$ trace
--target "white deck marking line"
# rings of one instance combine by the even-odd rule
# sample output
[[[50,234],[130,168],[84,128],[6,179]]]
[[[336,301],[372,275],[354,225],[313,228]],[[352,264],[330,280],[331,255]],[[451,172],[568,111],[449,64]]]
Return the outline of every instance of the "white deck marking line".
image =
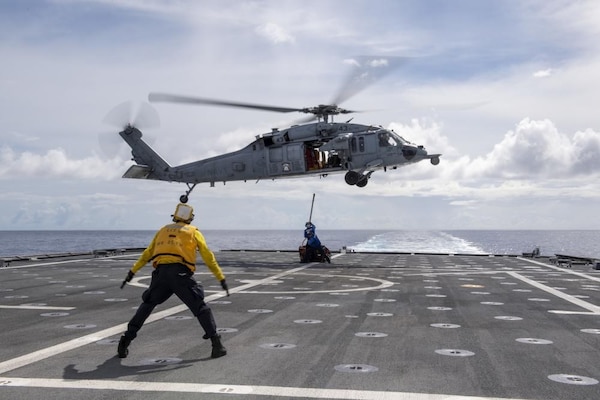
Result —
[[[64,261],[57,261],[45,263],[30,264],[26,265],[16,266],[10,266],[1,268],[0,270],[17,269],[27,268],[34,267],[42,266],[55,265],[65,264],[72,263],[80,262],[90,260],[87,258],[85,259],[68,260]]]
[[[123,333],[127,327],[127,323],[123,323],[113,327],[74,339],[21,356],[0,363],[0,375],[7,372],[36,362],[83,346],[101,340],[105,338]],[[305,269],[314,264],[310,263],[297,268],[291,269],[261,280],[230,289],[229,292],[234,293],[248,289],[294,273]],[[164,318],[181,312],[187,310],[187,306],[183,304],[163,311],[154,313],[146,320],[145,325]],[[205,297],[206,302],[220,298],[225,297],[225,293],[220,293]]]
[[[11,306],[13,305],[0,305],[0,309],[18,309],[39,310],[73,310],[76,308],[74,307],[66,307],[44,306],[22,305]]]
[[[506,273],[528,284],[544,291],[555,296],[574,304],[591,312],[591,315],[600,315],[600,307],[553,288],[528,278],[516,272],[510,271]],[[560,314],[569,313],[566,311],[559,311]]]
[[[335,389],[270,386],[260,386],[190,383],[125,381],[117,380],[75,380],[53,379],[38,379],[3,377],[0,381],[0,386],[58,388],[100,390],[113,390],[147,392],[206,393],[222,394],[226,396],[239,395],[268,396],[276,396],[288,398],[337,399],[362,400],[523,400],[525,399],[470,396],[405,392]]]
[[[520,261],[525,261],[542,266],[557,270],[562,272],[567,273],[585,278],[594,281],[600,282],[600,277],[597,277],[580,272],[579,272],[564,268],[551,265],[537,261],[523,258],[519,257],[517,257]]]

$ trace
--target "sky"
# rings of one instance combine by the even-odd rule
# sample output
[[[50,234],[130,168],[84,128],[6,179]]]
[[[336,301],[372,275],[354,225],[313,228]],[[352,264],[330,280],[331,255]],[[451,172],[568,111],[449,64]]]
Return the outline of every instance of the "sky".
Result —
[[[102,122],[107,114],[122,102],[144,103],[151,91],[298,108],[332,103],[357,56],[406,57],[402,66],[343,102],[344,108],[368,111],[353,115],[353,122],[388,127],[432,153],[443,154],[437,167],[426,161],[392,171],[374,173],[365,188],[346,185],[342,175],[256,182],[233,182],[197,185],[189,199],[197,217],[193,223],[202,229],[304,229],[315,193],[312,221],[321,229],[447,230],[460,229],[600,229],[600,119],[596,103],[600,89],[600,2],[560,0],[483,1],[477,0],[279,0],[275,1],[205,0],[0,0],[0,230],[155,229],[168,223],[185,184],[120,178],[132,163],[128,147],[119,141],[118,128]],[[240,149],[271,128],[290,126],[299,116],[246,109],[154,103],[161,125],[142,130],[156,151],[173,166]]]

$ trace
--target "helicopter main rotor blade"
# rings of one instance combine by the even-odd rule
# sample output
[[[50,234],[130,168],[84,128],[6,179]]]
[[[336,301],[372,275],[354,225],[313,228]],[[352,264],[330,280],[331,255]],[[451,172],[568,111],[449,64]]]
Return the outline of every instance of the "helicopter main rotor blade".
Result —
[[[239,102],[233,102],[214,99],[201,98],[161,93],[150,93],[147,99],[151,102],[162,102],[175,103],[194,104],[209,105],[233,107],[254,109],[284,113],[293,112],[307,112],[302,108],[294,108],[273,106]]]
[[[380,80],[406,62],[411,57],[387,56],[359,56],[347,61],[351,63],[354,67],[340,88],[337,95],[332,102],[332,104],[340,104],[352,97],[369,86]]]

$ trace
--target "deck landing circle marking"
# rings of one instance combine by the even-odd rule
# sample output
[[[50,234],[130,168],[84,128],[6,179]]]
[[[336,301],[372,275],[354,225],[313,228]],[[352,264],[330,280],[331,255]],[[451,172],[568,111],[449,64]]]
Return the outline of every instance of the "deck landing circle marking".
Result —
[[[374,366],[363,364],[341,364],[343,365],[338,365],[334,367],[335,370],[340,372],[361,373],[365,373],[374,372],[378,371],[378,368]]]
[[[295,295],[298,293],[326,293],[330,294],[334,293],[364,291],[375,290],[379,290],[391,287],[395,284],[388,280],[376,278],[366,277],[358,279],[354,276],[350,275],[337,275],[335,274],[329,275],[302,273],[302,275],[314,276],[332,278],[346,278],[350,280],[356,280],[362,282],[373,281],[377,286],[340,285],[340,289],[315,290],[311,288],[303,287],[294,287],[290,290],[283,291],[261,290],[246,290],[239,293],[252,294],[281,294],[279,295],[291,294]]]
[[[599,381],[593,378],[583,376],[564,374],[555,374],[553,375],[549,375],[548,378],[553,381],[561,383],[571,384],[576,385],[595,385],[599,383]]]
[[[432,307],[428,307],[426,308],[430,310],[443,311],[448,311],[453,309],[450,307],[433,306]]]
[[[458,349],[438,349],[440,350],[435,350],[435,353],[442,355],[460,357],[464,357],[473,356],[476,354],[470,351]]]
[[[329,308],[339,307],[339,304],[331,303],[320,303],[315,305],[318,307],[322,307]]]
[[[486,305],[492,305],[496,306],[503,305],[505,304],[501,302],[482,302],[479,304]]]
[[[359,337],[378,338],[383,337],[387,337],[388,335],[384,333],[378,332],[359,332],[355,333],[355,336]]]
[[[553,341],[548,340],[544,339],[532,338],[519,338],[515,340],[518,341],[516,342],[531,344],[542,344],[544,345],[553,343]]]
[[[266,344],[261,344],[260,346],[261,348],[270,349],[289,349],[294,348],[297,346],[293,344],[283,343],[268,343]]]
[[[213,304],[223,304],[221,305],[231,304],[231,301],[219,300],[214,300],[216,301],[211,301],[208,303]]]
[[[372,301],[376,302],[380,302],[387,303],[396,302],[396,300],[394,299],[380,298],[382,299],[375,299]]]
[[[143,359],[136,364],[141,365],[169,365],[178,364],[182,362],[182,359],[173,357],[165,357],[161,358],[155,358]]]
[[[103,300],[107,302],[125,302],[129,300],[125,298],[107,298]]]

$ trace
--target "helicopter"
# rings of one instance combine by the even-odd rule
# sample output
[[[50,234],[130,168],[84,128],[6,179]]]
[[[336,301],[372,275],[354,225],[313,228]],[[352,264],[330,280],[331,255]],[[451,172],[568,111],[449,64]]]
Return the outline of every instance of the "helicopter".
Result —
[[[186,203],[191,192],[200,183],[209,183],[212,188],[216,182],[241,181],[316,176],[325,177],[331,174],[344,174],[345,183],[364,188],[375,171],[393,169],[428,159],[434,166],[439,164],[441,154],[429,154],[422,145],[413,144],[393,131],[379,126],[352,123],[352,118],[343,122],[334,122],[334,116],[358,112],[339,107],[341,101],[357,92],[356,83],[359,77],[365,87],[365,75],[373,80],[373,74],[367,75],[363,69],[360,74],[353,74],[333,103],[301,108],[283,107],[153,92],[147,97],[150,103],[166,102],[171,103],[233,107],[285,113],[294,112],[310,114],[309,118],[301,123],[283,129],[275,128],[270,132],[256,136],[254,141],[239,150],[177,166],[172,166],[159,156],[142,138],[142,132],[132,124],[128,124],[118,135],[131,147],[132,159],[135,163],[124,173],[123,178],[159,180],[186,183],[187,189],[179,201]],[[387,65],[379,61],[364,64],[372,67]],[[352,83],[355,90],[349,89]]]

